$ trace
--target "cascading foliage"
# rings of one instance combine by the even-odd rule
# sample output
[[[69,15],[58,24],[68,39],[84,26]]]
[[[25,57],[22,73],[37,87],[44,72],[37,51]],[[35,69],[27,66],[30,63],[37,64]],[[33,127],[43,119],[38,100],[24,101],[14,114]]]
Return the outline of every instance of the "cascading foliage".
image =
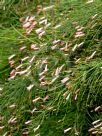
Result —
[[[19,136],[23,135],[34,136],[62,136],[66,135],[71,136],[81,136],[102,135],[102,74],[101,49],[102,39],[101,35],[102,23],[102,19],[101,0],[93,1],[77,1],[73,2],[67,0],[63,0],[59,2],[55,2],[51,5],[47,6],[37,5],[36,11],[35,13],[31,12],[31,13],[25,16],[20,18],[21,25],[19,29],[13,26],[14,31],[19,34],[19,46],[16,53],[9,56],[8,60],[10,67],[10,73],[8,79],[4,85],[0,90],[1,94],[1,102],[0,100],[1,107],[1,111],[0,118],[1,122],[0,131],[3,136]]]

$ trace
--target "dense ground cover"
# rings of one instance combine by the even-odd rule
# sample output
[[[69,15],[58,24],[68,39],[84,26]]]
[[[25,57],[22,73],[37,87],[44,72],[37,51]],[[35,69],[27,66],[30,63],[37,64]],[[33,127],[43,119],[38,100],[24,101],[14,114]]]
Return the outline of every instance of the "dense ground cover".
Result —
[[[101,0],[92,1],[76,0],[46,1],[24,1],[6,1],[2,2],[0,18],[1,16],[0,37],[0,64],[0,72],[1,80],[0,78],[1,90],[0,101],[1,109],[0,118],[1,122],[0,131],[2,136],[19,136],[23,135],[36,136],[65,136],[63,135],[73,136],[77,135],[81,136],[102,135],[102,82],[102,64],[101,60],[102,56],[101,50],[102,40],[102,10],[101,8],[102,4]]]

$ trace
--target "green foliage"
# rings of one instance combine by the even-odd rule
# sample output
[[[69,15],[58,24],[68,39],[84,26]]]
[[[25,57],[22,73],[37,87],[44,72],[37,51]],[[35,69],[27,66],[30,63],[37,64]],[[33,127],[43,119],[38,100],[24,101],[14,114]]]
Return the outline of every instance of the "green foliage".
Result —
[[[88,132],[89,129],[93,127],[92,122],[99,119],[102,120],[102,64],[101,60],[102,56],[101,50],[102,38],[102,31],[101,33],[102,25],[102,17],[101,0],[98,0],[90,4],[86,4],[86,1],[76,0],[61,0],[60,2],[48,1],[28,1],[14,1],[16,0],[7,1],[5,0],[3,4],[8,9],[7,13],[11,9],[12,13],[17,15],[14,19],[13,23],[9,23],[3,20],[5,19],[9,20],[6,14],[4,18],[4,11],[1,15],[3,19],[1,20],[7,25],[2,25],[1,29],[0,40],[1,46],[0,50],[2,59],[0,59],[2,63],[0,74],[1,77],[6,80],[3,84],[3,90],[1,89],[0,93],[1,93],[0,97],[1,113],[0,115],[2,127],[3,125],[4,127],[1,132],[1,136],[2,135],[7,132],[7,135],[15,136],[19,136],[24,135],[24,131],[30,133],[26,135],[33,136],[38,136],[37,134],[44,136],[76,136],[74,135],[83,136],[91,136],[93,132]],[[18,27],[20,23],[18,21],[19,17],[24,16],[32,15],[32,4],[35,4],[34,11],[36,20],[38,23],[36,27],[32,31],[29,36],[26,36],[25,28],[22,31],[22,26]],[[51,26],[46,30],[46,34],[39,38],[35,30],[41,27],[46,27],[39,24],[40,20],[44,15],[47,18],[48,22],[51,22]],[[53,4],[55,5],[54,9],[46,12],[36,13],[36,5],[41,4],[45,7],[46,5]],[[14,78],[10,80],[9,72],[16,69],[21,63],[22,66]],[[8,65],[7,59],[10,54],[17,54],[13,59],[10,59],[15,61],[13,68]],[[53,41],[60,39],[62,43],[58,43],[58,47],[52,50],[53,45]],[[46,64],[48,69],[44,76],[45,79],[40,82],[40,76],[46,67]],[[77,29],[81,29],[83,36],[75,38]],[[31,49],[31,44],[36,44],[39,49],[35,50]],[[27,73],[21,74],[20,72],[25,71],[23,70],[28,69]],[[17,12],[19,3],[21,6],[19,13]],[[25,49],[22,51],[19,49],[25,45]],[[24,9],[21,8],[25,4],[28,6]],[[61,24],[59,28],[55,29],[55,26]],[[30,57],[26,60],[22,61],[26,56]],[[28,89],[29,85],[33,85],[32,89]],[[10,13],[8,17],[10,17],[12,21],[12,14]],[[30,63],[33,56],[36,58]],[[66,82],[64,81],[66,76],[68,78]],[[100,128],[96,128],[97,131],[100,132]],[[56,79],[55,73],[59,76]],[[41,84],[44,80],[45,85]],[[95,109],[100,106],[99,110]],[[66,49],[66,45],[70,45]],[[59,73],[56,72],[60,69]],[[69,128],[68,132],[65,131]],[[17,25],[15,25],[15,20]],[[26,14],[23,12],[26,11]],[[62,51],[62,47],[64,48]]]

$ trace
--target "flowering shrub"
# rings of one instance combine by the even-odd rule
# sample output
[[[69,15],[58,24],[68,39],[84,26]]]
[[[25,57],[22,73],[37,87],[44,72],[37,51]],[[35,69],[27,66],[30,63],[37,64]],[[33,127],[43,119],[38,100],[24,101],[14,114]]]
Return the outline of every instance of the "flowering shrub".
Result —
[[[19,49],[17,54],[13,54],[8,58],[10,67],[11,69],[8,80],[3,89],[1,97],[2,97],[2,102],[1,106],[2,112],[0,118],[2,125],[0,128],[4,136],[7,135],[13,135],[17,136],[22,135],[48,136],[52,135],[56,136],[67,135],[72,136],[77,135],[81,135],[102,134],[102,123],[100,118],[102,110],[101,103],[101,99],[102,93],[100,92],[102,87],[101,81],[102,79],[102,64],[100,59],[101,57],[101,35],[101,27],[100,23],[101,18],[100,13],[95,13],[94,11],[87,17],[88,19],[82,23],[76,19],[72,19],[73,15],[73,10],[68,9],[68,18],[65,10],[60,13],[61,7],[67,8],[63,6],[66,1],[56,5],[51,5],[47,7],[41,7],[37,9],[37,14],[21,18],[20,18],[22,33],[20,33],[21,37],[20,38],[24,37],[25,39],[23,41],[21,40]],[[92,1],[84,2],[83,3],[85,10],[89,3],[93,3],[97,10],[97,4]],[[76,11],[75,15],[81,13],[74,9]],[[90,7],[88,7],[89,13],[90,11]]]

